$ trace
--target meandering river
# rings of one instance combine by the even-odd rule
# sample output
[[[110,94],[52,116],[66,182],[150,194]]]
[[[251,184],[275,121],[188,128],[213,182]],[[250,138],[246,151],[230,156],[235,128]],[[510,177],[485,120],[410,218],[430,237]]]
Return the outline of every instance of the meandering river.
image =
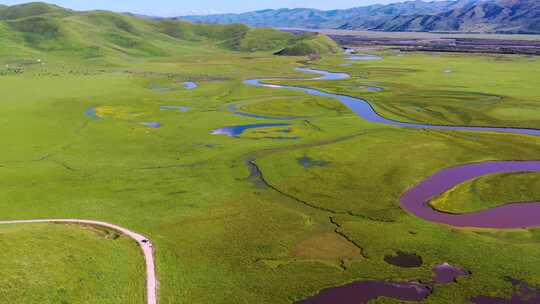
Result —
[[[458,227],[505,228],[516,228],[540,226],[540,202],[522,203],[515,203],[468,214],[449,214],[441,212],[430,207],[429,201],[435,197],[466,181],[490,174],[519,171],[524,172],[540,172],[540,161],[490,161],[481,163],[467,164],[457,167],[445,169],[433,175],[404,193],[400,201],[401,207],[410,213],[425,220]],[[355,97],[331,93],[316,89],[296,86],[269,84],[268,82],[274,80],[341,80],[351,78],[347,73],[333,73],[328,71],[303,68],[298,68],[297,71],[317,74],[321,76],[310,79],[253,79],[243,81],[246,85],[303,92],[310,95],[337,99],[360,117],[370,122],[409,128],[466,131],[480,131],[540,136],[540,130],[523,128],[509,128],[474,126],[452,126],[402,122],[386,118],[377,113],[367,100]],[[415,282],[359,281],[339,287],[326,289],[312,297],[296,303],[300,304],[339,303],[367,303],[369,300],[384,296],[400,300],[415,301],[420,301],[426,298],[431,292],[431,285],[422,284]],[[432,284],[442,284],[449,283],[456,278],[444,274]],[[459,275],[466,275],[467,271],[459,270]],[[437,271],[446,269],[446,266],[438,266]],[[457,273],[452,269],[448,273],[452,274]],[[369,60],[379,59],[371,56]]]
[[[529,203],[511,204],[474,213],[461,215],[446,214],[433,209],[429,206],[428,201],[432,198],[466,181],[489,174],[518,171],[540,172],[540,161],[518,162],[502,161],[500,162],[488,162],[476,164],[470,164],[455,168],[446,169],[434,175],[405,193],[401,199],[401,205],[404,209],[417,216],[427,220],[455,226],[502,228],[510,228],[540,226],[540,203]],[[247,84],[252,86],[299,91],[312,95],[337,99],[359,116],[367,121],[402,127],[432,129],[468,131],[482,131],[540,136],[540,129],[486,127],[456,126],[433,125],[429,124],[400,122],[388,119],[377,113],[367,100],[345,95],[330,93],[315,89],[295,86],[268,84],[267,82],[273,80],[284,80],[277,78],[272,79],[256,79],[243,81]],[[314,73],[321,76],[309,79],[293,79],[297,80],[341,80],[350,78],[349,74],[302,68],[298,68],[295,70],[307,73]]]
[[[343,73],[335,73],[327,71],[303,68],[297,68],[296,70],[301,72],[317,74],[322,76],[309,79],[282,79],[278,78],[245,80],[244,84],[252,86],[299,91],[303,92],[310,95],[337,99],[360,117],[371,122],[403,127],[422,129],[456,130],[461,131],[486,131],[504,133],[524,134],[531,135],[540,136],[540,130],[536,129],[516,128],[485,127],[481,126],[452,126],[402,122],[389,119],[378,114],[368,101],[360,98],[350,96],[331,93],[315,89],[296,86],[279,85],[266,83],[269,81],[276,80],[341,80],[350,78],[350,75]]]

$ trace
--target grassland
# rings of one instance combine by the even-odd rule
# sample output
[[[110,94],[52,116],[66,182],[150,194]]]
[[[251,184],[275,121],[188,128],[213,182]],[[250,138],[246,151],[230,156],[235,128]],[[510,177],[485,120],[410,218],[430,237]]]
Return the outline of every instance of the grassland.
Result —
[[[2,276],[0,283],[0,301],[6,303],[144,303],[144,262],[132,240],[118,235],[113,232],[89,226],[50,224],[0,226],[0,241],[3,253],[0,267],[8,272],[9,276]]]
[[[536,83],[540,82],[540,76],[533,70],[540,68],[540,61],[537,57],[500,55],[424,54],[413,53],[401,54],[387,52],[385,60],[377,61],[361,62],[349,67],[337,67],[356,76],[350,81],[320,83],[321,87],[329,91],[367,98],[379,113],[386,117],[402,121],[450,125],[501,126],[531,128],[540,128],[540,118],[537,114],[537,106],[539,99]],[[378,87],[388,88],[381,92],[369,92],[357,87],[365,86],[367,82],[376,82]],[[328,59],[320,63],[321,67],[335,70],[340,60]]]
[[[506,231],[456,229],[419,220],[399,208],[399,195],[411,186],[443,168],[480,160],[539,159],[540,138],[521,135],[413,130],[364,122],[331,99],[308,97],[298,92],[244,86],[242,80],[254,78],[307,76],[293,70],[302,65],[349,72],[354,78],[337,81],[304,81],[296,84],[367,98],[381,114],[395,119],[436,123],[540,127],[540,120],[530,113],[539,111],[538,58],[499,56],[383,53],[385,59],[340,67],[344,56],[328,54],[320,61],[309,63],[305,57],[273,56],[271,51],[247,52],[234,49],[241,26],[219,29],[212,26],[158,23],[100,12],[66,16],[60,24],[54,17],[42,17],[60,27],[65,45],[29,39],[6,22],[0,22],[0,30],[13,36],[0,35],[0,89],[2,93],[0,131],[4,146],[0,153],[0,212],[2,219],[59,218],[84,218],[111,222],[147,235],[155,243],[161,303],[290,303],[316,293],[320,289],[362,279],[430,280],[432,265],[446,261],[472,271],[473,275],[450,285],[437,287],[426,303],[466,303],[469,297],[485,293],[503,296],[511,294],[511,284],[503,279],[509,275],[540,287],[540,232],[537,228]],[[69,263],[71,277],[84,278],[100,269],[108,275],[81,285],[65,284],[68,302],[101,290],[103,303],[112,302],[120,292],[129,303],[141,303],[141,259],[135,246],[96,237],[91,231],[53,225],[3,228],[0,240],[17,242],[1,262],[10,265],[18,260],[35,261],[37,255],[53,244],[36,236],[46,236],[60,242],[58,254],[81,253],[82,258],[97,254],[95,264]],[[239,103],[241,111],[264,115],[303,117],[289,122],[291,140],[271,139],[277,131],[271,128],[249,132],[237,138],[210,134],[215,129],[230,125],[277,122],[232,114],[227,107]],[[37,285],[12,289],[7,286],[20,279],[18,269],[5,266],[0,288],[8,303],[17,303],[21,292],[32,289],[43,303],[56,301],[54,287]],[[38,280],[42,274],[62,281],[62,264],[55,255],[40,255],[39,264],[27,275]],[[384,256],[399,250],[419,254],[425,262],[421,268],[401,268],[384,263]],[[535,194],[514,186],[523,181],[501,178],[497,184],[511,199]],[[185,81],[197,81],[198,89],[155,92],[149,88]],[[380,82],[385,91],[371,93],[354,87],[369,82]],[[160,106],[190,106],[187,112],[160,110]],[[79,51],[67,47],[79,42],[96,46]],[[464,206],[470,195],[455,195],[456,206]],[[81,30],[93,17],[98,18],[89,34]],[[152,129],[139,124],[150,121],[161,122],[161,128]],[[99,118],[84,115],[89,108],[101,109]],[[526,175],[531,185],[537,185],[538,175]],[[121,38],[102,38],[119,30]],[[121,264],[113,263],[128,255],[130,262]],[[314,164],[306,167],[301,161],[307,157]],[[45,274],[34,273],[41,267],[49,266]],[[159,28],[163,35],[149,35]]]
[[[434,199],[430,204],[438,210],[455,213],[464,213],[477,211],[487,209],[509,203],[532,202],[540,201],[539,185],[540,179],[537,173],[529,173],[516,172],[514,173],[496,174],[476,179],[463,184]],[[513,188],[515,191],[508,191],[507,188]]]
[[[306,33],[296,37],[292,45],[285,47],[281,51],[277,52],[278,55],[297,56],[304,56],[316,53],[319,54],[334,54],[339,52],[340,48],[337,43],[328,37],[324,35],[313,33]]]
[[[349,110],[342,104],[337,101],[328,100],[327,98],[315,97],[296,97],[272,97],[260,99],[250,99],[236,103],[238,113],[246,113],[279,118],[315,118],[319,116],[328,116],[333,112],[337,115],[342,115],[348,113]]]

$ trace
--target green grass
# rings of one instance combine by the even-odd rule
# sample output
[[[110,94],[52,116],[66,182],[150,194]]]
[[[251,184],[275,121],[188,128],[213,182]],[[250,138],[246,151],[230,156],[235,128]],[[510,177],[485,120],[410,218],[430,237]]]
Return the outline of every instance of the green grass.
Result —
[[[62,17],[68,15],[69,11],[57,6],[38,2],[34,2],[15,6],[8,7],[4,6],[0,7],[0,20],[10,20],[29,17],[41,16],[45,16]]]
[[[484,293],[509,296],[512,287],[503,279],[508,275],[540,286],[540,235],[538,229],[502,230],[456,229],[419,220],[399,208],[399,196],[407,189],[443,168],[485,160],[538,159],[540,138],[507,134],[414,130],[364,122],[332,99],[310,97],[298,92],[242,85],[244,79],[276,77],[311,77],[293,70],[302,64],[352,73],[352,80],[287,82],[367,98],[381,114],[394,119],[435,123],[540,127],[535,111],[539,110],[538,58],[511,56],[408,54],[403,57],[385,51],[385,60],[355,63],[350,67],[340,67],[344,56],[327,53],[321,61],[306,61],[305,57],[272,56],[271,51],[243,52],[236,49],[251,31],[242,26],[193,25],[181,22],[148,21],[96,12],[49,19],[60,28],[60,38],[39,42],[38,47],[28,43],[22,31],[15,30],[6,22],[0,22],[0,87],[2,93],[0,127],[3,148],[0,152],[0,211],[2,219],[81,218],[112,222],[149,236],[156,248],[160,303],[290,303],[316,293],[320,289],[363,279],[417,280],[430,281],[432,265],[446,261],[471,270],[473,275],[454,284],[437,287],[426,303],[467,303],[468,297]],[[47,266],[47,274],[27,271],[25,275],[38,281],[45,275],[63,279],[63,264],[43,248],[69,255],[76,249],[84,257],[100,255],[94,264],[70,263],[70,277],[78,280],[95,270],[122,275],[120,279],[89,280],[84,286],[64,284],[69,303],[94,300],[99,289],[99,303],[114,302],[119,293],[140,299],[143,261],[135,246],[96,237],[87,230],[56,225],[17,226],[10,242],[18,242],[2,262],[10,266],[20,259]],[[256,129],[236,138],[209,134],[215,129],[230,125],[280,122],[235,115],[226,109],[233,102],[242,111],[261,115],[302,117],[287,127]],[[524,196],[532,200],[539,176],[527,174],[527,189],[515,187],[523,181],[508,175],[483,183],[501,188],[492,194],[491,186],[480,192],[483,198],[496,195],[500,204]],[[55,303],[57,293],[48,284],[9,289],[11,282],[19,282],[18,270],[6,266],[0,290],[11,290],[13,298],[30,289],[42,303]],[[403,269],[384,263],[384,256],[400,250],[419,254],[426,263],[418,269]],[[191,80],[201,85],[198,89],[155,92],[148,89]],[[353,87],[375,81],[386,89],[381,92],[366,92]],[[472,195],[463,184],[464,194],[451,199],[454,206],[464,206]],[[255,161],[265,181],[251,176],[246,160]],[[84,112],[92,106],[107,114],[100,119],[87,118]],[[159,110],[166,105],[191,107],[187,112]],[[305,157],[325,166],[304,166],[298,160]],[[149,129],[140,122],[160,121],[162,128]],[[131,259],[129,265],[117,262],[126,255]],[[38,239],[35,235],[57,240],[59,244]],[[299,137],[280,141],[275,137]],[[346,240],[336,229],[362,248]]]
[[[455,213],[465,213],[488,209],[505,204],[510,203],[533,202],[540,201],[540,174],[534,173],[518,173],[512,173],[496,174],[483,177],[464,183],[443,194],[431,201],[431,205],[439,210]],[[508,189],[514,189],[509,192]]]
[[[4,303],[117,303],[145,303],[144,259],[138,252],[137,245],[130,239],[109,231],[87,226],[56,224],[18,224],[0,226],[0,243],[3,248],[1,266],[4,274],[0,280],[0,301]]]
[[[308,33],[296,37],[295,43],[290,46],[284,48],[275,54],[287,56],[303,56],[315,54],[335,54],[340,52],[340,48],[338,44],[327,36],[322,34],[312,33]]]
[[[288,33],[276,31],[272,29],[253,29],[248,31],[246,35],[241,42],[240,49],[250,51],[277,51],[294,41],[294,35]]]
[[[512,147],[520,145],[519,159],[534,159],[539,142],[533,138],[527,145],[520,143],[528,137],[509,138],[499,135],[478,135],[470,138],[464,133],[451,134],[432,131],[421,132],[415,131],[402,131],[391,128],[365,128],[358,128],[358,133],[365,133],[357,138],[326,147],[303,149],[288,151],[265,157],[260,162],[267,179],[275,186],[292,195],[319,207],[329,208],[338,212],[349,212],[381,220],[396,220],[404,214],[398,205],[399,197],[410,187],[437,171],[436,168],[444,168],[466,163],[477,162],[493,159],[512,159],[517,157]],[[326,167],[306,169],[296,161],[303,156],[330,162]],[[408,155],[391,153],[407,145]],[[515,189],[515,194],[527,190],[526,186],[520,189]],[[358,174],[354,172],[370,172],[370,174]],[[506,192],[512,187],[505,187]]]
[[[349,110],[342,104],[339,101],[327,98],[317,97],[309,96],[311,97],[296,97],[274,98],[272,97],[260,99],[240,101],[236,103],[238,112],[274,117],[307,117],[328,116],[333,112],[337,115],[347,114]]]
[[[195,24],[183,21],[169,20],[147,20],[104,11],[76,12],[41,3],[31,3],[4,8],[0,12],[0,30],[7,29],[0,42],[6,46],[19,48],[19,52],[10,52],[11,60],[23,58],[30,52],[37,56],[63,58],[67,56],[74,59],[100,58],[109,65],[133,57],[163,57],[179,55],[187,45],[211,44],[227,50],[240,51],[276,51],[297,43],[299,39],[290,34],[270,29],[251,29],[247,26],[238,24],[226,25]],[[319,35],[316,39],[309,38],[308,41],[325,41],[328,45],[331,39]]]
[[[412,122],[425,122],[435,124],[519,127],[530,128],[540,128],[540,116],[535,115],[540,101],[540,88],[534,84],[540,81],[540,77],[534,70],[540,68],[540,60],[536,57],[500,55],[432,54],[414,53],[398,54],[390,52],[383,52],[384,60],[377,60],[366,62],[356,62],[352,66],[338,68],[355,76],[350,80],[346,81],[322,83],[321,87],[329,91],[363,97],[370,101],[377,111],[384,116],[396,120]],[[355,87],[365,85],[365,82],[381,82],[376,86],[385,87],[384,92],[368,93]],[[322,67],[334,70],[344,60],[328,59],[319,64]]]

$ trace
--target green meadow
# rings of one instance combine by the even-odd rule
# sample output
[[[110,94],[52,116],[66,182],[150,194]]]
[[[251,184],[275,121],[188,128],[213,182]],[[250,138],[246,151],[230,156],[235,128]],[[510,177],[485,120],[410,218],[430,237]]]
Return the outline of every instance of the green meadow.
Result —
[[[465,183],[456,187],[431,201],[431,205],[440,210],[453,213],[464,213],[477,211],[487,209],[509,203],[519,203],[536,201],[540,201],[540,179],[537,173],[510,172],[512,173],[505,173],[495,174],[479,178]],[[509,185],[516,190],[508,191]]]
[[[0,243],[3,248],[1,266],[9,274],[0,278],[0,299],[6,303],[138,303],[144,303],[144,281],[132,279],[144,275],[144,261],[138,252],[138,248],[132,241],[113,232],[90,226],[47,224],[25,224],[23,225],[5,225],[0,228]]]
[[[269,30],[258,32],[241,26],[196,25],[182,22],[152,21],[104,12],[74,13],[54,7],[0,8],[0,137],[3,143],[0,153],[0,219],[79,218],[111,222],[148,236],[154,243],[159,283],[159,303],[294,303],[323,289],[359,280],[430,281],[434,265],[447,262],[473,272],[452,284],[438,286],[424,303],[468,303],[469,297],[484,294],[509,298],[513,287],[504,279],[509,276],[540,287],[540,229],[507,230],[459,229],[427,222],[406,213],[398,206],[401,193],[443,168],[488,160],[539,160],[540,137],[522,135],[406,129],[363,121],[334,99],[308,96],[300,92],[245,86],[243,79],[278,77],[313,77],[293,70],[304,66],[351,73],[352,79],[332,81],[274,81],[366,98],[381,115],[397,120],[438,124],[540,128],[540,59],[526,56],[379,52],[383,60],[351,62],[352,66],[342,66],[345,57],[323,36],[299,38]],[[128,239],[88,226],[34,224],[0,227],[3,273],[0,283],[0,303],[144,303],[144,264],[138,248]],[[491,175],[459,186],[431,202],[438,209],[455,212],[469,212],[511,202],[538,200],[539,174]],[[419,268],[400,268],[386,263],[383,257],[401,251],[419,254],[425,263]],[[291,125],[250,130],[236,138],[210,133],[221,127],[261,123],[286,123]],[[278,56],[273,54],[283,49],[321,51],[322,60],[312,61],[306,56]],[[229,110],[234,104],[239,112],[274,117],[295,117],[290,122],[236,115]],[[373,84],[385,89],[374,93],[358,87]],[[194,80],[200,87],[188,90],[180,83]],[[160,129],[142,125],[149,122],[160,122]],[[183,111],[161,107],[166,106],[186,107]],[[376,303],[399,303],[385,298]]]

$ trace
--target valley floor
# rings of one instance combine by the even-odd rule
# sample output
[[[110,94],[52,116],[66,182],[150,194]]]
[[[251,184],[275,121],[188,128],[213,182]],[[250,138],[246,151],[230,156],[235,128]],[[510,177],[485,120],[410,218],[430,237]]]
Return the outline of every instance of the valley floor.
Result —
[[[24,65],[23,74],[7,68],[0,77],[0,136],[4,145],[0,153],[0,220],[55,218],[81,218],[113,223],[150,237],[154,246],[161,304],[186,303],[293,303],[317,294],[320,290],[357,281],[375,280],[431,282],[435,265],[449,263],[471,272],[454,283],[437,285],[424,303],[467,303],[478,295],[509,298],[515,290],[510,277],[540,288],[540,228],[504,229],[456,228],[419,219],[400,208],[400,197],[405,191],[444,168],[494,160],[540,160],[540,137],[533,135],[403,128],[363,120],[334,98],[310,96],[302,92],[244,85],[243,80],[261,78],[310,78],[294,68],[307,67],[351,74],[351,78],[335,80],[275,80],[271,83],[294,85],[366,99],[381,116],[401,122],[540,129],[540,58],[523,56],[377,52],[383,59],[364,61],[346,61],[343,55],[330,55],[311,63],[303,57],[279,57],[264,53],[229,52],[212,45],[198,46],[187,44],[173,56],[118,59],[114,63],[71,61],[61,58],[25,58],[41,64]],[[144,303],[144,261],[136,245],[124,237],[108,237],[110,232],[68,225],[33,224],[0,227],[0,241],[5,249],[3,275],[0,284],[0,303]],[[482,210],[514,201],[538,201],[538,173],[515,176],[493,175],[463,184],[431,202],[436,208],[457,213]],[[386,261],[400,252],[418,255],[422,263],[416,267],[399,267]],[[277,124],[248,129],[235,136],[213,132],[221,128],[256,124]],[[399,303],[385,297],[376,303]],[[1,65],[18,65],[7,59]],[[490,193],[502,193],[495,201]]]

